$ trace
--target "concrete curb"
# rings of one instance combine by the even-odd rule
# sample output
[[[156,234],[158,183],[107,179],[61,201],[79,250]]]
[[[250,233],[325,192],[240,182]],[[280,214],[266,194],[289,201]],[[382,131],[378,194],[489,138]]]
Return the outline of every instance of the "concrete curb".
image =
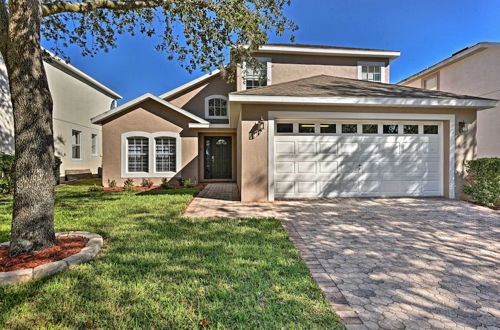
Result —
[[[69,232],[56,233],[56,236],[80,236],[89,239],[85,247],[78,253],[64,259],[38,266],[38,267],[6,272],[0,272],[0,286],[23,282],[42,278],[53,275],[60,272],[87,262],[93,259],[99,252],[103,244],[103,239],[100,235],[93,233],[81,231],[73,231]],[[9,241],[4,243],[0,243],[0,246],[9,246]]]

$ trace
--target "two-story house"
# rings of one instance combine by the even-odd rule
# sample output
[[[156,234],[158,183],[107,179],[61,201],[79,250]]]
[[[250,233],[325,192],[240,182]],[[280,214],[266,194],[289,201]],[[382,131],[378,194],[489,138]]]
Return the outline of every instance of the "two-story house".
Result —
[[[61,159],[60,175],[64,176],[66,171],[77,170],[89,170],[96,175],[102,163],[102,126],[89,123],[91,118],[114,107],[117,99],[121,99],[120,95],[75,67],[55,57],[44,62],[47,77],[53,101],[53,124],[55,152]],[[0,55],[0,152],[7,153],[14,153],[14,126],[10,93],[7,73],[3,59]]]
[[[266,65],[255,67],[242,62],[234,83],[228,83],[217,70],[158,96],[147,94],[93,118],[92,123],[103,125],[103,183],[114,180],[121,185],[126,178],[151,178],[157,183],[164,177],[180,176],[201,182],[232,181],[237,183],[242,201],[349,196],[444,196],[453,198],[460,193],[463,160],[474,158],[476,110],[496,106],[496,100],[388,84],[391,61],[400,55],[398,51],[289,44],[267,44],[252,55]]]
[[[455,53],[451,56],[399,82],[400,85],[409,86],[455,93],[464,94],[496,99],[500,99],[500,42],[480,42]],[[477,157],[500,157],[500,104],[490,109],[479,111],[477,115]]]

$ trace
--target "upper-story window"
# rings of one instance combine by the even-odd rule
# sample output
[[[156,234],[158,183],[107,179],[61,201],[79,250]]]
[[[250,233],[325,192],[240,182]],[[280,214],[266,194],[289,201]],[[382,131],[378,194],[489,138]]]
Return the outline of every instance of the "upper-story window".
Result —
[[[439,76],[435,75],[422,80],[422,86],[424,89],[433,90],[437,90],[438,88],[438,77]]]
[[[227,101],[227,97],[220,95],[213,95],[205,98],[205,118],[228,118]]]
[[[385,75],[385,62],[358,62],[358,79],[367,81],[380,82],[386,82]]]
[[[263,64],[261,66],[253,65],[247,62],[244,63],[243,68],[243,89],[249,89],[266,86],[271,83],[269,82],[270,78],[270,71],[268,67],[270,63],[270,58],[257,58],[255,59]]]

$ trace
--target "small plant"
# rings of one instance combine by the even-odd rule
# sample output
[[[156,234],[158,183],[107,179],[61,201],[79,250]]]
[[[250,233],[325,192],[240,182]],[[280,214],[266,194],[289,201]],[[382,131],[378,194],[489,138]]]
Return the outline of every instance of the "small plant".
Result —
[[[108,178],[108,186],[111,188],[116,188],[117,186],[116,182],[115,180],[111,180],[111,182]]]
[[[124,190],[129,192],[134,191],[136,190],[134,184],[134,180],[130,178],[129,178],[124,181]]]
[[[173,186],[169,183],[169,179],[167,178],[162,178],[161,181],[161,187],[164,189],[173,189]]]
[[[142,188],[143,187],[151,188],[153,185],[153,181],[151,179],[147,178],[143,178],[141,184]]]
[[[466,161],[466,168],[467,174],[466,183],[463,187],[463,192],[470,196],[471,200],[482,205],[492,207],[496,207],[500,206],[500,158],[481,158],[476,160]]]
[[[178,182],[179,186],[184,186],[185,180],[181,177],[177,177],[174,179]]]
[[[101,186],[99,186],[94,184],[92,187],[90,187],[88,191],[91,192],[98,192],[103,191],[103,187]]]
[[[192,179],[188,178],[189,179],[184,180],[184,187],[187,188],[193,188],[195,185],[194,181]]]

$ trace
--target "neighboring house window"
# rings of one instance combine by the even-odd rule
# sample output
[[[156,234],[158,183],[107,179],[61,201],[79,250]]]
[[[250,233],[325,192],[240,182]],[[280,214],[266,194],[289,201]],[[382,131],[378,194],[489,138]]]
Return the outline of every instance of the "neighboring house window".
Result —
[[[149,172],[149,153],[148,138],[142,137],[127,137],[128,145],[128,172]]]
[[[220,95],[213,95],[205,98],[205,118],[228,118],[227,103],[227,97]]]
[[[245,62],[243,68],[243,89],[249,89],[266,86],[271,83],[269,82],[270,74],[270,59],[262,58],[256,58],[259,62],[263,64],[262,66],[253,66],[249,63]]]
[[[97,144],[98,143],[97,139],[98,135],[94,133],[92,133],[91,136],[91,154],[92,156],[96,156],[98,155],[98,151]]]
[[[78,130],[72,130],[72,159],[76,160],[80,160],[81,158],[81,136],[82,132]]]
[[[430,77],[423,80],[422,86],[424,89],[433,90],[437,90],[438,88],[438,79],[437,75]]]
[[[358,79],[367,81],[380,82],[386,82],[385,77],[385,62],[358,62]]]
[[[172,137],[156,137],[155,140],[156,172],[176,172],[176,139]]]

